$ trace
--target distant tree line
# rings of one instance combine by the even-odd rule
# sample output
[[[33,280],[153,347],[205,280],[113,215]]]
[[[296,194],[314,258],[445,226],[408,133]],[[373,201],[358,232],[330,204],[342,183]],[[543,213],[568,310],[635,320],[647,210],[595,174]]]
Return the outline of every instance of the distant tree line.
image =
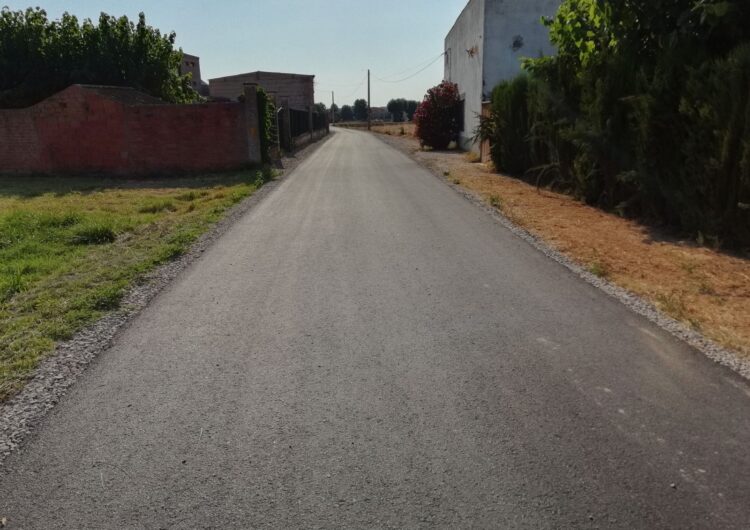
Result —
[[[102,13],[97,24],[88,19],[81,22],[74,16],[66,13],[58,20],[50,20],[44,10],[32,7],[24,11],[13,11],[4,6],[0,12],[0,108],[19,108],[34,104],[75,83],[130,86],[169,102],[182,103],[196,100],[198,96],[190,85],[190,77],[179,74],[183,53],[175,48],[175,33],[163,34],[147,24],[142,12],[136,24],[124,16],[118,18]]]
[[[406,121],[412,121],[415,113],[420,102],[413,100],[408,100],[401,98],[399,99],[394,99],[390,100],[387,106],[387,110],[392,116],[393,122],[403,122],[406,118]]]
[[[332,114],[329,112],[331,118],[335,117],[336,121],[367,121],[368,106],[366,99],[358,99],[351,105],[343,105],[340,109],[334,105],[335,109]],[[419,103],[413,100],[399,99],[392,99],[387,106],[387,110],[391,115],[391,119],[396,122],[412,121]],[[321,103],[316,105],[321,105],[325,110],[325,105]]]

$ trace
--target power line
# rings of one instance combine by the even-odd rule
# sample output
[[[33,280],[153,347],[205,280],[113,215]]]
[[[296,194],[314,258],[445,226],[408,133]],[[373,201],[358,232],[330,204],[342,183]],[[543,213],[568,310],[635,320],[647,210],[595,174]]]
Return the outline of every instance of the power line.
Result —
[[[362,86],[366,80],[367,78],[367,74],[365,74],[365,75],[361,81],[353,91],[342,98],[342,101],[346,100],[356,93]]]
[[[338,87],[339,88],[347,88],[351,87],[358,86],[358,83],[339,84],[335,83],[325,83],[321,86],[319,82],[315,81],[315,85],[322,90],[324,90]]]
[[[372,76],[381,82],[386,83],[399,83],[407,80],[412,78],[426,70],[445,55],[445,51],[435,58],[430,60],[430,61],[427,65],[410,75],[406,77],[396,80],[390,80],[384,79],[374,75]],[[392,77],[399,74],[394,74],[385,77]],[[410,69],[404,70],[409,71]],[[424,64],[423,62],[419,64]],[[399,73],[403,73],[403,71]]]
[[[382,81],[387,82],[388,78],[390,78],[398,76],[422,67],[423,66],[434,61],[435,59],[431,58],[418,64],[391,74],[387,75],[382,78],[375,76],[373,76]],[[440,56],[444,55],[445,53],[444,51]]]

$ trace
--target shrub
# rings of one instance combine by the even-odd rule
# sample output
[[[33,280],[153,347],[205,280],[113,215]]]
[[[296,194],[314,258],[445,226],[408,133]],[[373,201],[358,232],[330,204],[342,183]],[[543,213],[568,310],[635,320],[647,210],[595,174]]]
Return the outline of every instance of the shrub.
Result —
[[[168,199],[152,201],[139,207],[138,212],[141,213],[152,213],[150,214],[158,213],[164,211],[168,211],[173,212],[177,210],[177,207],[172,200]]]
[[[529,118],[528,99],[529,82],[527,75],[522,75],[510,81],[504,82],[494,88],[492,95],[492,102],[494,129],[491,138],[491,155],[496,168],[512,175],[521,175],[531,167],[530,154],[528,144],[531,126]]]
[[[73,238],[73,243],[83,245],[105,244],[113,242],[116,238],[116,234],[111,227],[103,224],[89,224],[81,227],[75,231]]]
[[[664,223],[716,246],[742,247],[750,245],[750,35],[746,30],[750,15],[750,2],[722,2],[718,4],[685,0],[656,4],[642,0],[624,3],[592,0],[564,0],[556,16],[546,22],[558,56],[526,60],[523,75],[494,88],[490,117],[480,119],[477,137],[490,140],[493,162],[498,170],[541,184],[554,184],[585,202],[622,214]],[[634,4],[644,16],[632,17]]]
[[[460,101],[457,84],[445,82],[430,89],[417,109],[414,115],[416,127],[415,135],[419,138],[421,145],[440,150],[446,149],[450,143],[457,138],[459,131],[459,111]]]

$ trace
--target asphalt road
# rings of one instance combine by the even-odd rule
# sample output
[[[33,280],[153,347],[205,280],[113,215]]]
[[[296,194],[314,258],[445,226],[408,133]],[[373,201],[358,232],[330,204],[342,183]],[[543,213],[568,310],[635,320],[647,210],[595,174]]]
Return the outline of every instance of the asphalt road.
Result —
[[[7,516],[9,528],[420,528],[747,528],[750,524],[750,386],[546,258],[409,159],[365,132],[339,131],[164,291],[95,363],[21,450],[9,458],[0,473],[0,517]]]

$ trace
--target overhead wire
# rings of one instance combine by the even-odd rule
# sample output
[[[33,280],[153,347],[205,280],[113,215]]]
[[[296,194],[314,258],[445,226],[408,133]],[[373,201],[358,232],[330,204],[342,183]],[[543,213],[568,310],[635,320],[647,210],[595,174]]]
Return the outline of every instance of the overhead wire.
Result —
[[[367,80],[367,74],[365,74],[365,75],[361,81],[353,91],[345,96],[343,96],[342,100],[345,100],[349,98],[357,92]]]
[[[399,83],[410,79],[421,73],[426,70],[436,62],[444,56],[445,56],[446,52],[442,52],[442,53],[433,59],[432,59],[423,67],[408,76],[395,80],[389,80],[373,75],[378,81],[385,83]],[[393,77],[400,74],[405,72],[411,70],[411,68],[398,73],[387,76],[385,77]],[[421,63],[415,68],[419,68],[423,63]]]

